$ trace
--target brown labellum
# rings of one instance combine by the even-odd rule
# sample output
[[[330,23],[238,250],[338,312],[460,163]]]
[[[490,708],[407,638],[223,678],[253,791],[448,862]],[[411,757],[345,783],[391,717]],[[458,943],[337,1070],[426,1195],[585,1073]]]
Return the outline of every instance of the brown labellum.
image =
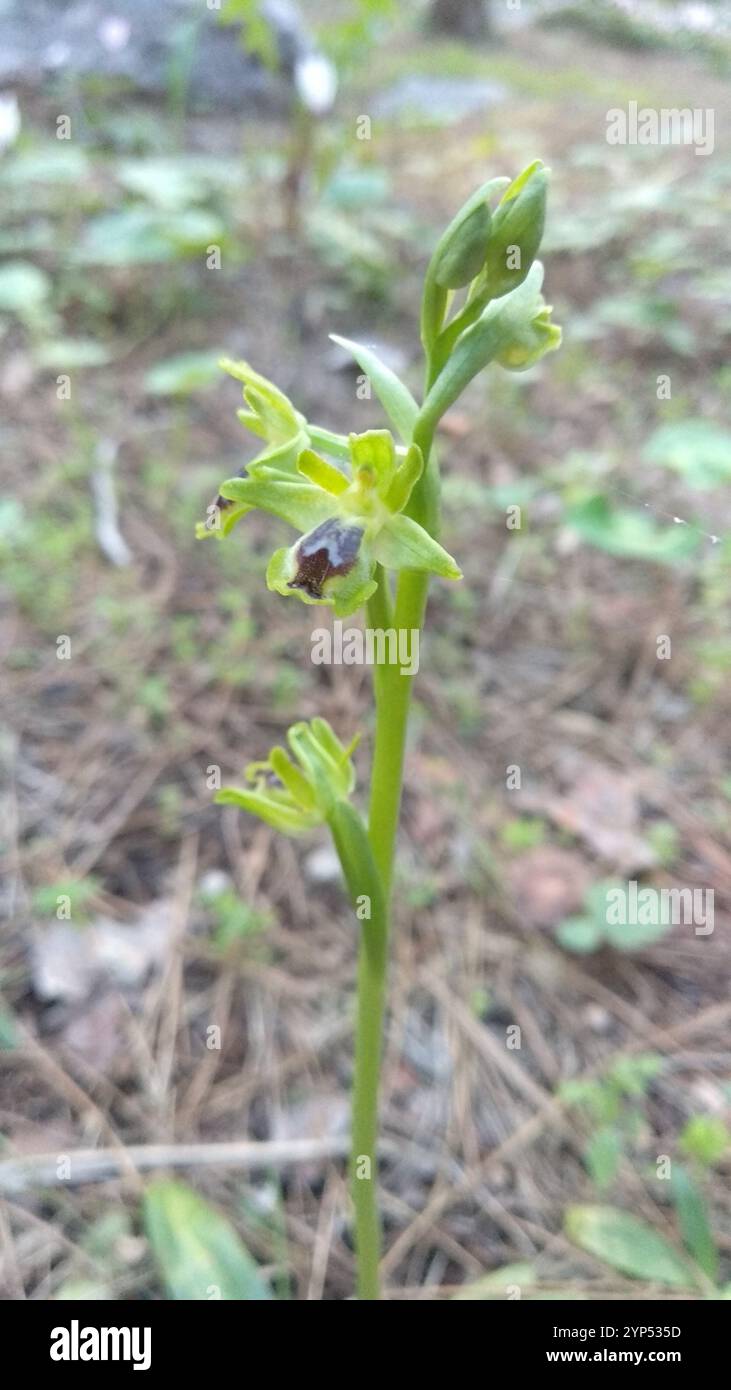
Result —
[[[363,528],[346,524],[334,518],[322,523],[300,541],[296,549],[297,573],[287,587],[304,590],[313,599],[323,598],[323,584],[331,578],[348,574],[356,562],[363,533]]]

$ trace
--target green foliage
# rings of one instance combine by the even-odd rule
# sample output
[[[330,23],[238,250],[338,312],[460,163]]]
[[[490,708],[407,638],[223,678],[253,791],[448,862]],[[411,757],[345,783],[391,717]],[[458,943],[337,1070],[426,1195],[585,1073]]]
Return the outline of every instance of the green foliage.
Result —
[[[231,1223],[187,1185],[177,1181],[159,1180],[148,1185],[143,1202],[145,1230],[169,1297],[178,1300],[199,1300],[218,1299],[242,1301],[262,1301],[271,1299],[271,1292]]]
[[[88,267],[92,266],[119,267],[153,265],[204,254],[209,244],[221,245],[225,236],[224,225],[215,213],[205,209],[190,207],[171,216],[168,212],[140,206],[102,213],[87,222],[80,243],[71,257],[71,264]]]
[[[671,1194],[676,1210],[680,1232],[685,1246],[707,1278],[714,1284],[718,1278],[719,1262],[718,1249],[710,1225],[707,1205],[701,1190],[687,1169],[676,1163],[672,1169]]]
[[[219,379],[220,352],[185,352],[157,362],[147,373],[145,379],[145,388],[151,395],[185,396],[208,387]]]
[[[653,1080],[663,1068],[663,1061],[657,1054],[643,1054],[620,1056],[602,1078],[564,1082],[557,1093],[564,1102],[580,1109],[592,1127],[584,1155],[587,1170],[600,1191],[609,1188],[617,1176],[622,1158],[630,1151],[642,1117],[641,1104]]]
[[[31,901],[33,910],[39,917],[48,918],[56,916],[60,898],[69,900],[69,919],[77,925],[81,925],[88,920],[90,907],[100,891],[101,884],[98,878],[90,875],[86,879],[65,880],[37,887],[32,894]]]
[[[681,475],[692,487],[703,490],[721,487],[731,481],[731,433],[710,421],[702,419],[687,419],[661,426],[648,439],[643,451],[647,463],[658,463]]]
[[[670,1243],[647,1225],[630,1214],[615,1208],[603,1206],[575,1206],[568,1209],[565,1220],[565,1230],[568,1238],[585,1251],[624,1275],[673,1288],[691,1289],[697,1282],[692,1266],[681,1257]]]
[[[247,903],[241,900],[238,894],[232,889],[227,889],[203,896],[203,900],[213,919],[213,940],[217,949],[224,953],[234,946],[259,936],[272,924],[268,914],[255,910]]]
[[[592,953],[607,945],[621,951],[639,950],[662,939],[672,928],[672,922],[663,920],[659,911],[656,921],[623,922],[609,919],[617,914],[610,914],[609,895],[614,892],[627,894],[627,885],[609,880],[593,885],[585,896],[585,914],[567,919],[556,928],[556,938],[563,947],[578,954]]]
[[[526,817],[510,819],[502,825],[500,832],[500,838],[503,845],[511,851],[519,852],[534,848],[543,843],[545,839],[546,827],[545,822],[538,819]]]
[[[0,312],[12,313],[30,326],[37,326],[47,314],[50,295],[50,282],[46,274],[32,263],[20,261],[9,261],[0,266]]]
[[[597,493],[568,505],[566,512],[567,522],[584,541],[615,556],[638,559],[664,564],[674,564],[687,558],[698,547],[699,535],[689,527],[660,524],[645,512],[616,506],[607,495]]]
[[[705,1167],[712,1167],[722,1159],[731,1145],[731,1133],[723,1120],[719,1116],[705,1115],[696,1115],[689,1119],[680,1137],[679,1144],[684,1153]]]

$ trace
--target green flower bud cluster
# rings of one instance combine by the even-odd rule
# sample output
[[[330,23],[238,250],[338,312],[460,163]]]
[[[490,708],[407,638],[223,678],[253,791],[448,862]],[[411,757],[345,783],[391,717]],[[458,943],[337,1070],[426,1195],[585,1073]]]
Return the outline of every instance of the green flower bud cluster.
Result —
[[[519,289],[531,273],[543,233],[549,172],[540,161],[534,161],[512,182],[502,178],[490,180],[467,201],[440,239],[427,271],[422,302],[422,342],[434,366],[433,378],[443,370],[462,334],[479,320],[488,308]],[[532,365],[522,353],[514,354],[508,350],[495,352],[493,360],[510,369]],[[454,290],[466,289],[463,304],[450,318]],[[560,334],[544,335],[543,353],[558,345]],[[494,210],[490,209],[490,198],[499,192],[501,196]]]
[[[216,794],[216,802],[237,806],[256,816],[274,828],[290,835],[300,835],[328,820],[338,803],[347,801],[355,786],[355,772],[351,756],[358,741],[358,735],[347,747],[340,741],[326,720],[316,717],[309,723],[302,721],[290,726],[287,735],[290,753],[279,745],[271,749],[268,759],[250,764],[245,770],[245,781],[251,785],[244,788],[226,787]]]

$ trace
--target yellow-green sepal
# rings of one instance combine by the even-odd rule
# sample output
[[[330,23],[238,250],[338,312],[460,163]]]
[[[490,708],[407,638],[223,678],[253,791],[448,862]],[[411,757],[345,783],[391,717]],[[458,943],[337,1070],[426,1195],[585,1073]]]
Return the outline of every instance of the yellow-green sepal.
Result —
[[[401,512],[388,518],[372,541],[372,552],[375,559],[386,568],[398,570],[406,568],[425,571],[450,580],[462,579],[462,573],[455,561],[441,545],[416,521]]]

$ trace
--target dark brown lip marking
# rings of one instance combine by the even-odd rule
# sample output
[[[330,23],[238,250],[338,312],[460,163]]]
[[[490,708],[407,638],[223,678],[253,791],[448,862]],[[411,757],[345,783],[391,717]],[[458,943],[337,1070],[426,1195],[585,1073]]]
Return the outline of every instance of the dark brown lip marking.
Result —
[[[233,505],[233,500],[224,498],[219,493],[211,506],[219,512],[226,510]],[[247,472],[246,465],[239,470],[235,476],[243,478],[247,476]],[[207,529],[214,529],[215,521],[209,517],[206,523]]]
[[[363,533],[362,528],[345,524],[336,519],[329,519],[317,527],[300,541],[295,552],[298,566],[295,578],[289,582],[288,587],[303,590],[312,599],[321,599],[323,595],[323,585],[328,579],[348,574],[356,562]]]

